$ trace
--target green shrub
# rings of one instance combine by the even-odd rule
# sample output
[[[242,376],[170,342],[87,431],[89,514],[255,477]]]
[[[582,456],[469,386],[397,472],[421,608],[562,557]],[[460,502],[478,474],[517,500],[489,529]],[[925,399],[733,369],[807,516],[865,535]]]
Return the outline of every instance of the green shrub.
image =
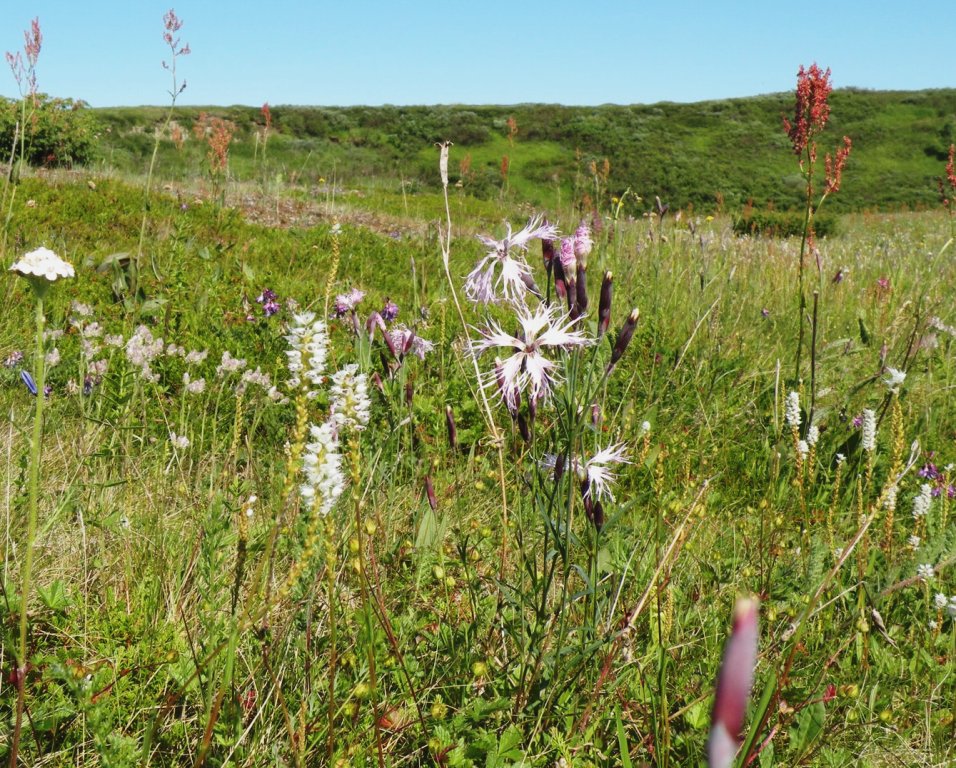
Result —
[[[29,165],[47,167],[71,167],[77,165],[89,165],[95,158],[98,145],[98,123],[93,113],[84,101],[37,94],[35,105],[27,101],[23,151],[23,157]],[[0,99],[0,146],[5,156],[14,143],[18,124],[22,115],[20,100]],[[21,143],[18,136],[16,142],[15,156],[19,157]]]
[[[804,213],[800,211],[782,211],[770,210],[766,211],[746,210],[734,218],[733,229],[736,235],[762,235],[772,237],[802,236],[804,227]],[[823,214],[814,216],[814,231],[817,237],[833,236],[838,231],[838,217],[830,215]]]

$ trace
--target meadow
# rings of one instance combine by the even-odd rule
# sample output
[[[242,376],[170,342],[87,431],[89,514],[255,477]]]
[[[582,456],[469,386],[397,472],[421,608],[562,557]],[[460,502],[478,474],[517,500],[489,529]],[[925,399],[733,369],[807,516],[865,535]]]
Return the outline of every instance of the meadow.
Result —
[[[266,117],[240,140],[210,111],[187,120],[175,103],[144,122],[97,134],[97,160],[68,169],[32,168],[12,153],[2,197],[5,312],[0,317],[0,393],[4,515],[0,756],[12,765],[865,766],[946,766],[956,760],[956,527],[952,522],[956,494],[955,217],[935,196],[956,196],[952,151],[913,153],[938,169],[903,212],[891,200],[852,202],[866,145],[829,159],[846,125],[828,126],[797,93],[796,129],[779,129],[774,164],[756,184],[768,190],[786,165],[794,236],[740,229],[746,199],[686,198],[663,177],[626,184],[595,142],[577,159],[557,137],[529,138],[525,163],[522,133],[474,108],[473,136],[404,134],[410,174],[355,146],[338,157],[318,158]],[[467,164],[513,156],[472,191]],[[551,162],[574,182],[535,185]],[[946,110],[928,129],[946,136]],[[713,746],[726,734],[729,756]]]

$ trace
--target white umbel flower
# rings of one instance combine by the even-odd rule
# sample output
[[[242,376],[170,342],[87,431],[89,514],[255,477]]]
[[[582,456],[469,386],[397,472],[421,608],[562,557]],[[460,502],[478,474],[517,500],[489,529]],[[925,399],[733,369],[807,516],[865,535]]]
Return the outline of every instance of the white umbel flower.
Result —
[[[51,283],[63,278],[71,278],[75,276],[74,267],[48,248],[41,247],[24,255],[10,267],[10,270],[28,278],[40,278]]]
[[[862,416],[862,446],[864,451],[869,452],[874,452],[876,445],[876,413],[871,409],[864,409]]]
[[[801,423],[801,417],[799,393],[794,390],[787,395],[786,402],[785,418],[787,423],[790,427],[798,429]]]
[[[350,364],[332,375],[332,383],[330,391],[332,397],[331,418],[337,430],[347,429],[361,431],[367,426],[370,416],[370,402],[366,375],[358,372],[358,364]]]
[[[320,425],[310,425],[311,441],[306,444],[303,456],[303,472],[306,480],[300,487],[301,496],[317,511],[324,516],[329,512],[335,501],[343,492],[345,481],[341,468],[341,457],[338,451],[338,444],[332,424],[327,422]]]

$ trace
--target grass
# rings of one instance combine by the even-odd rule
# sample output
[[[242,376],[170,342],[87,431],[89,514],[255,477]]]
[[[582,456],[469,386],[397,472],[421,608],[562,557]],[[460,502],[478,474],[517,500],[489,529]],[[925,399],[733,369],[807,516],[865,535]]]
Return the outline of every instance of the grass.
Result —
[[[762,765],[945,765],[953,762],[954,619],[934,596],[954,594],[954,456],[953,219],[944,212],[843,214],[839,232],[819,241],[822,271],[811,268],[807,287],[818,292],[814,353],[792,381],[797,238],[735,237],[730,215],[647,216],[611,205],[618,159],[606,180],[532,118],[551,108],[526,107],[515,147],[493,131],[473,145],[453,147],[452,167],[470,153],[472,170],[494,178],[502,153],[513,157],[507,191],[476,195],[468,181],[450,191],[452,284],[444,279],[441,256],[444,198],[418,168],[433,166],[436,152],[420,146],[398,165],[375,147],[371,110],[324,110],[359,148],[320,154],[303,138],[270,137],[265,161],[250,158],[248,140],[235,146],[223,209],[211,198],[196,146],[180,156],[164,149],[145,230],[145,268],[132,296],[121,259],[138,243],[143,207],[131,131],[143,113],[112,112],[112,160],[97,171],[25,176],[11,205],[6,258],[44,244],[77,266],[77,278],[55,284],[44,306],[60,361],[49,367],[34,581],[28,600],[29,656],[20,762],[50,765],[703,765],[714,681],[737,595],[759,595],[761,626],[754,702],[748,726]],[[578,225],[585,193],[600,225],[586,270],[592,312],[580,327],[593,337],[601,274],[614,272],[611,332],[584,351],[555,355],[563,381],[532,420],[525,401],[514,419],[495,397],[484,407],[467,344],[493,318],[510,334],[516,318],[504,307],[455,307],[462,281],[485,251],[472,234],[502,235],[505,216],[518,228],[533,209],[544,212],[567,233]],[[310,400],[288,385],[288,336],[300,310],[322,311],[325,299],[355,287],[367,292],[354,317],[329,318],[329,374],[353,362],[370,377],[371,419],[363,431],[342,428],[339,447],[348,485],[326,516],[317,515],[299,492],[305,424],[324,422],[335,399],[327,381]],[[2,288],[7,309],[0,322],[0,394],[4,506],[3,669],[15,666],[33,406],[19,372],[32,369],[29,288],[11,275]],[[641,126],[669,125],[673,179],[718,147],[692,128],[715,114],[747,134],[775,102],[769,99],[683,108],[569,110],[576,136],[593,136],[624,114]],[[623,442],[631,463],[617,466],[602,525],[581,494],[579,471],[596,450]],[[365,321],[389,299],[400,305],[398,320],[435,345],[423,358],[394,356]],[[878,119],[937,115],[946,93],[915,95]],[[641,318],[621,363],[603,378],[619,330],[635,305]],[[834,94],[834,110],[871,115],[888,95]],[[17,687],[4,679],[2,749],[10,750]],[[781,160],[748,169],[756,184],[781,182],[776,167],[795,165],[775,140]],[[864,450],[854,420],[869,409],[879,421],[875,451]],[[851,177],[869,161],[861,140],[837,200],[856,208]],[[942,489],[924,519],[909,514],[924,482]],[[795,390],[804,409],[797,432],[785,422],[785,399]],[[540,463],[548,453],[575,459],[559,480]],[[542,290],[548,284],[534,240],[527,259]],[[883,382],[888,365],[908,374],[897,396]],[[820,440],[802,454],[811,405]],[[567,169],[556,186],[541,178],[555,163]],[[266,288],[277,293],[278,313],[263,312]],[[916,577],[924,564],[936,566],[931,581]],[[455,419],[455,442],[448,440],[447,407]],[[672,187],[634,186],[645,197]],[[487,376],[494,352],[476,361]],[[225,353],[246,363],[229,372]],[[147,369],[135,349],[154,353]],[[897,508],[884,503],[895,483]],[[405,122],[425,112],[398,110]]]

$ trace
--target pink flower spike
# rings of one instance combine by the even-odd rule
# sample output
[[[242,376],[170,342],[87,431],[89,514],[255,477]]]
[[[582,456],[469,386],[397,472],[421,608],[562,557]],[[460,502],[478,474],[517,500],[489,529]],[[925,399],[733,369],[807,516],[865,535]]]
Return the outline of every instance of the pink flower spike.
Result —
[[[733,629],[724,649],[724,654],[718,678],[712,718],[712,725],[708,742],[708,768],[728,768],[732,766],[741,742],[740,738],[752,686],[757,656],[758,628],[758,602],[753,598],[740,598],[735,605]]]

